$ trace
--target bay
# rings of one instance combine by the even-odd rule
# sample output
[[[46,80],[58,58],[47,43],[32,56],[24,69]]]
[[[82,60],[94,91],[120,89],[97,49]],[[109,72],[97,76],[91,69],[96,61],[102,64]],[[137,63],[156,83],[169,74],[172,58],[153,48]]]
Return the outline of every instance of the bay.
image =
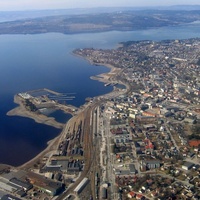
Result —
[[[53,33],[33,35],[0,35],[0,126],[0,162],[17,166],[29,160],[46,148],[47,142],[57,136],[62,131],[52,127],[36,123],[33,120],[21,117],[9,117],[5,115],[8,111],[16,106],[13,102],[13,98],[16,93],[23,92],[30,90],[42,88],[48,88],[59,92],[68,93],[76,93],[76,98],[68,103],[78,106],[84,104],[86,97],[92,97],[112,91],[112,87],[104,87],[104,84],[90,79],[90,76],[107,72],[110,70],[102,66],[92,66],[85,60],[73,55],[72,52],[75,48],[84,48],[88,47],[99,48],[115,48],[119,42],[134,40],[153,40],[176,39],[182,39],[200,37],[200,25],[196,23],[172,27],[165,27],[154,29],[124,32],[114,31],[99,33],[78,34],[70,35],[65,35],[57,33]],[[58,114],[58,120],[62,120],[62,116]]]

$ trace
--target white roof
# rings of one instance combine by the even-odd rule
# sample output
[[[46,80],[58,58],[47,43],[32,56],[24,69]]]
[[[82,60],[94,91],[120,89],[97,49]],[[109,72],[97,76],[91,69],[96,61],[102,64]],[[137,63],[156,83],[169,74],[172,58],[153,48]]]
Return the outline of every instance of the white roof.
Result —
[[[87,183],[88,179],[89,178],[84,178],[78,185],[74,190],[74,192],[77,192]]]

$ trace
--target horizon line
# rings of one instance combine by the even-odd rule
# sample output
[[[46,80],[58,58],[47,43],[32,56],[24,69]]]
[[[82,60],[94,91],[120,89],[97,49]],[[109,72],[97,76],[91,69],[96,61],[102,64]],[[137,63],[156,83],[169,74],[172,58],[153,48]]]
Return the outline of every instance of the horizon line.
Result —
[[[200,4],[175,4],[173,5],[164,5],[142,6],[130,6],[132,7],[127,6],[119,7],[121,6],[116,6],[114,7],[110,6],[106,6],[88,7],[71,8],[48,8],[28,9],[20,10],[22,9],[16,10],[0,10],[0,12],[18,12],[35,11],[48,11],[65,10],[82,10],[99,9],[141,9],[146,8],[144,9],[161,8],[166,8],[179,7],[183,7],[187,6],[193,7],[197,6],[200,7]],[[192,9],[195,10],[195,9],[196,8]],[[199,10],[199,8],[196,9]]]

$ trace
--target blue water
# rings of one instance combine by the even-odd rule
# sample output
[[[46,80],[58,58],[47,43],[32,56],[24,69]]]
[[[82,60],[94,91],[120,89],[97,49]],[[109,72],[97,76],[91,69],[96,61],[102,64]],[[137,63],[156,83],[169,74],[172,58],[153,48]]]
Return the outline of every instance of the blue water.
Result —
[[[66,35],[55,33],[32,35],[0,35],[0,126],[0,162],[17,166],[31,159],[45,148],[48,141],[58,135],[62,131],[51,127],[36,123],[30,119],[19,117],[9,117],[5,114],[16,105],[13,102],[13,96],[17,93],[40,88],[48,88],[59,92],[72,93],[76,92],[76,98],[68,103],[78,106],[84,104],[86,97],[93,97],[111,91],[112,87],[104,87],[104,84],[90,79],[89,76],[100,74],[108,71],[107,68],[100,66],[92,66],[85,60],[75,56],[71,53],[73,49],[78,48],[92,47],[97,48],[115,48],[118,42],[133,40],[147,40],[182,39],[196,37],[200,37],[200,28],[199,24],[188,24],[176,27],[166,27],[157,29],[123,32],[115,31],[100,33]],[[57,119],[61,120],[62,116],[58,114]]]
[[[57,121],[61,123],[66,123],[71,117],[71,115],[69,114],[67,114],[61,110],[56,110],[47,116],[52,117],[54,117],[56,120]]]

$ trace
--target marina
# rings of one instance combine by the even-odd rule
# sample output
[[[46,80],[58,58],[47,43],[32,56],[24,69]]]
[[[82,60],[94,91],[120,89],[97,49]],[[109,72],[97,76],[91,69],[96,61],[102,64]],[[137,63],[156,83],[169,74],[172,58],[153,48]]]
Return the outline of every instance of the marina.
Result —
[[[68,101],[71,101],[75,99],[75,94],[77,93],[61,93],[45,88],[44,89],[40,89],[24,92],[26,93],[21,93],[17,94],[19,95],[23,98],[28,99],[35,98],[35,99],[38,103],[36,104],[40,104],[38,106],[44,105],[44,103],[50,103],[51,106],[51,103],[57,103],[61,104],[66,105]],[[44,108],[40,108],[41,111]],[[47,107],[49,107],[48,105]]]

